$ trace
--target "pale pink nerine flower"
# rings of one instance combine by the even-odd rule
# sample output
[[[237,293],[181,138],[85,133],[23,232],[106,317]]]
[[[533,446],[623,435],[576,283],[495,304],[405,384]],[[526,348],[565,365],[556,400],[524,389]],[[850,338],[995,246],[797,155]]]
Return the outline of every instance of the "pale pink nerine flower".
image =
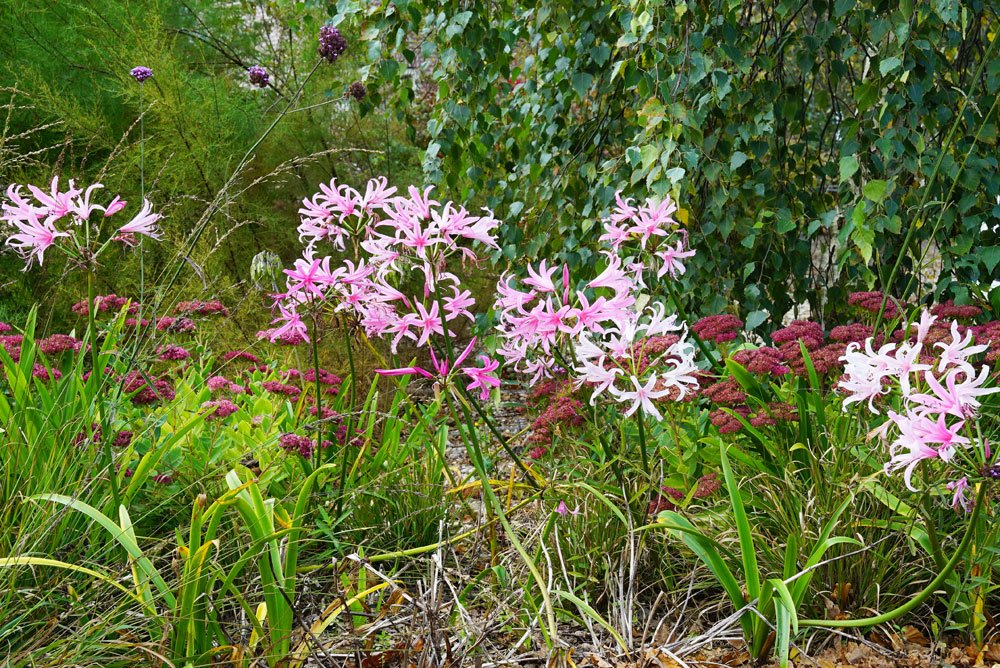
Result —
[[[329,184],[320,184],[320,191],[311,198],[305,198],[300,209],[301,223],[298,229],[301,240],[307,240],[309,247],[324,239],[330,239],[335,247],[341,250],[345,249],[345,236],[359,230],[360,226],[369,221],[361,219],[372,215],[386,204],[391,196],[396,192],[396,187],[389,187],[385,177],[369,180],[364,196],[346,184],[337,184],[336,179],[331,180]],[[351,217],[359,220],[350,221]]]
[[[497,285],[498,298],[495,307],[499,314],[498,331],[502,340],[497,352],[518,372],[530,376],[532,383],[551,375],[559,365],[555,356],[560,351],[566,358],[581,333],[602,333],[607,327],[630,319],[636,286],[633,279],[621,269],[621,260],[609,253],[609,268],[581,289],[574,290],[568,265],[550,267],[544,259],[537,267],[527,267],[528,277],[521,280],[520,290],[511,274],[502,275]],[[613,294],[588,297],[587,290],[614,290]]]
[[[155,224],[163,217],[161,215],[152,213],[152,205],[148,200],[144,200],[142,208],[131,221],[118,229],[118,236],[139,234],[155,239],[159,240],[161,237]]]
[[[652,236],[664,237],[669,235],[678,222],[672,217],[678,208],[669,195],[659,201],[651,199],[641,206],[636,207],[631,204],[631,199],[622,199],[620,190],[615,196],[617,205],[606,220],[605,233],[599,240],[609,242],[612,247],[616,249],[630,240],[638,240],[643,249]]]
[[[311,249],[307,248],[304,257],[295,261],[292,269],[287,269],[283,272],[288,276],[286,297],[292,297],[294,301],[303,302],[309,301],[315,298],[324,298],[325,289],[337,281],[330,268],[331,258],[327,256],[322,258],[315,258]]]
[[[617,327],[608,327],[602,335],[582,334],[575,349],[575,356],[579,362],[574,370],[578,384],[590,384],[593,388],[591,404],[605,392],[618,402],[631,404],[625,414],[627,418],[640,410],[657,420],[663,419],[653,400],[669,396],[681,400],[690,389],[697,386],[694,346],[682,336],[686,329],[683,324],[678,323],[674,315],[666,316],[660,304],[640,314],[634,314]],[[649,359],[644,347],[645,339],[679,331],[682,337],[654,359]]]
[[[377,268],[379,276],[404,274],[413,268],[420,271],[430,291],[434,291],[445,270],[447,258],[458,253],[464,262],[478,262],[479,258],[470,244],[477,243],[496,249],[495,231],[499,223],[487,209],[484,216],[473,216],[464,208],[449,202],[442,205],[430,198],[430,187],[422,193],[411,186],[410,197],[391,198],[381,209],[386,218],[373,223],[371,232],[361,246],[369,255],[371,264]]]
[[[946,464],[952,461],[956,447],[989,447],[984,443],[975,443],[960,433],[966,420],[975,416],[980,405],[980,398],[1000,390],[986,387],[990,371],[985,365],[978,375],[969,360],[970,356],[983,352],[983,346],[972,346],[972,335],[961,336],[956,325],[952,329],[952,342],[935,345],[941,351],[936,365],[919,362],[924,339],[935,318],[924,311],[917,327],[917,343],[885,344],[877,351],[873,350],[873,339],[868,339],[863,350],[856,344],[850,345],[841,360],[846,361],[844,375],[838,387],[850,395],[844,401],[845,411],[852,402],[867,401],[872,412],[878,413],[873,401],[876,397],[898,391],[904,410],[900,413],[889,411],[887,421],[872,432],[891,442],[890,459],[884,467],[887,473],[902,469],[907,487],[913,490],[912,475],[921,461],[936,459]],[[964,488],[955,494],[959,501],[964,498]],[[921,384],[926,386],[927,391],[914,391]],[[946,374],[939,379],[935,371]]]
[[[917,491],[912,482],[912,474],[921,461],[928,459],[938,459],[947,463],[953,458],[955,446],[966,446],[970,444],[969,439],[958,433],[964,425],[964,420],[948,426],[944,413],[940,414],[935,421],[926,416],[911,412],[902,415],[889,411],[889,417],[899,430],[899,435],[890,446],[891,460],[884,465],[886,474],[903,467],[905,485],[912,491]]]
[[[68,233],[57,230],[49,219],[43,220],[36,218],[30,221],[16,220],[11,222],[18,231],[6,239],[6,244],[15,249],[26,262],[24,270],[30,268],[34,260],[38,260],[39,265],[43,264],[45,250],[52,246],[59,237],[69,237]]]
[[[50,192],[46,192],[33,185],[26,186],[34,199],[34,203],[23,194],[21,184],[12,184],[6,191],[6,201],[3,205],[1,219],[12,223],[16,221],[27,222],[40,218],[51,224],[70,214],[73,223],[77,225],[88,219],[94,210],[103,211],[104,217],[110,217],[123,209],[126,203],[117,196],[106,206],[91,202],[95,192],[103,188],[103,184],[95,183],[84,189],[77,188],[73,180],[69,180],[69,189],[65,192],[58,190],[59,177],[53,177]]]
[[[278,304],[280,316],[273,320],[272,324],[281,324],[277,327],[267,332],[271,342],[275,342],[288,335],[299,335],[307,344],[310,340],[308,336],[308,328],[292,304],[287,308],[282,304]]]
[[[941,349],[937,371],[942,372],[950,366],[957,366],[968,370],[970,374],[974,372],[967,358],[985,351],[990,347],[986,345],[970,345],[973,338],[973,332],[969,329],[963,338],[959,332],[958,323],[953,321],[950,330],[952,338],[950,343],[938,342],[933,347]]]
[[[675,278],[680,275],[683,275],[686,271],[686,266],[680,261],[692,257],[696,254],[694,250],[684,250],[684,245],[682,241],[678,240],[675,246],[668,246],[665,250],[656,252],[653,254],[663,262],[657,272],[657,278],[662,278],[665,274],[669,274],[671,278]]]
[[[969,489],[968,479],[965,476],[955,481],[949,483],[945,486],[948,490],[953,492],[951,507],[956,511],[960,509],[966,513],[971,512],[973,504],[971,499],[965,494]]]
[[[71,237],[72,233],[57,228],[54,223],[68,215],[76,226],[88,219],[94,210],[102,210],[106,218],[122,209],[125,203],[117,197],[106,207],[91,202],[93,194],[103,186],[98,182],[81,191],[70,179],[68,191],[59,191],[59,176],[53,178],[50,193],[32,185],[26,186],[34,200],[23,194],[23,186],[15,183],[8,187],[0,215],[0,219],[12,225],[16,231],[5,242],[12,247],[26,260],[25,271],[37,260],[39,264],[43,263],[45,250],[57,243],[58,239]]]
[[[981,404],[978,397],[1000,392],[998,387],[988,388],[982,386],[989,380],[990,369],[987,365],[982,368],[980,373],[977,377],[972,366],[964,367],[952,368],[945,377],[945,386],[929,371],[925,374],[927,385],[932,393],[917,393],[910,396],[910,401],[919,406],[918,410],[924,413],[937,412],[954,416],[963,419],[975,416]],[[961,374],[964,379],[960,384],[957,378]]]
[[[630,199],[623,199],[619,191],[616,195],[616,206],[604,222],[604,233],[599,240],[608,243],[614,254],[618,254],[627,243],[634,242],[638,244],[638,256],[627,259],[627,269],[635,275],[634,281],[642,285],[642,272],[648,269],[655,269],[658,278],[668,275],[673,279],[687,272],[683,260],[695,256],[695,251],[686,247],[686,233],[680,229],[680,238],[672,242],[668,239],[679,227],[673,215],[677,210],[677,204],[668,196],[661,200],[650,199],[640,206],[633,206]],[[652,247],[652,257],[659,260],[657,268],[649,256],[643,258],[648,246]]]
[[[936,344],[941,350],[937,366],[938,373],[950,369],[944,381],[952,388],[946,391],[932,372],[933,366],[918,361],[923,350],[923,343],[911,344],[907,342],[901,344],[887,343],[874,352],[872,338],[866,339],[864,351],[857,342],[850,344],[841,360],[845,362],[844,373],[839,385],[848,395],[844,402],[844,408],[855,402],[867,401],[872,412],[877,413],[873,401],[877,396],[888,393],[893,387],[898,387],[902,397],[936,411],[941,410],[960,417],[972,414],[979,406],[978,397],[998,390],[981,388],[989,376],[987,368],[977,377],[968,357],[985,351],[985,346],[973,346],[971,332],[963,338],[959,335],[957,326],[952,326],[952,342]],[[923,378],[935,394],[934,398],[924,392],[913,396],[912,385]],[[919,339],[921,329],[930,327],[934,320],[923,316],[918,331]],[[966,380],[959,385],[957,381],[957,373],[962,373]]]
[[[877,413],[874,402],[877,397],[889,391],[888,380],[895,380],[899,385],[903,396],[909,396],[911,392],[911,374],[929,370],[931,366],[918,362],[922,349],[922,344],[903,343],[898,345],[894,343],[887,343],[880,347],[878,351],[873,350],[873,338],[866,339],[864,351],[857,342],[849,344],[841,360],[845,361],[844,374],[838,386],[850,395],[843,402],[845,410],[851,403],[867,401],[870,411]]]
[[[69,180],[69,189],[64,192],[58,190],[58,176],[54,176],[51,185],[51,191],[47,193],[32,185],[27,185],[28,189],[45,210],[45,215],[55,220],[62,218],[75,208],[73,200],[83,191],[74,187],[74,180]],[[102,186],[99,184],[95,184],[92,188]]]
[[[564,500],[560,500],[560,501],[555,510],[556,513],[562,516],[571,515],[577,515],[581,512],[578,505],[574,510],[570,510]]]
[[[321,185],[319,193],[302,201],[300,239],[308,242],[304,257],[285,273],[288,277],[287,291],[279,297],[290,313],[296,304],[317,300],[336,303],[335,310],[353,310],[369,336],[391,336],[393,352],[404,337],[412,339],[419,346],[427,345],[431,335],[443,335],[445,324],[459,318],[475,319],[472,310],[476,303],[469,290],[462,289],[460,279],[448,270],[450,257],[458,255],[464,263],[480,261],[472,246],[477,243],[496,249],[495,230],[500,224],[487,209],[478,217],[451,202],[441,203],[431,197],[433,188],[409,188],[407,196],[397,196],[384,177],[370,181],[364,194],[336,181]],[[312,252],[317,242],[328,238],[336,248],[345,249],[348,236],[365,255],[357,267],[331,269],[331,258],[315,258]],[[403,286],[424,284],[423,295],[403,294]]]

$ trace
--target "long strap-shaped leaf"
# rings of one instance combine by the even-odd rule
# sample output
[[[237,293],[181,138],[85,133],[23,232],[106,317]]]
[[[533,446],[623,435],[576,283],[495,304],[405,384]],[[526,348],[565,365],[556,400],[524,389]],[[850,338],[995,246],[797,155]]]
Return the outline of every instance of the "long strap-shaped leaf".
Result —
[[[727,456],[727,449],[724,445],[720,450],[722,464],[726,486],[730,497],[741,549],[741,557],[748,597],[752,600],[759,598],[761,589],[759,573],[751,527],[748,520],[740,491]]]
[[[78,499],[59,494],[45,494],[31,498],[62,504],[84,514],[105,528],[111,535],[126,551],[134,561],[144,577],[153,582],[168,607],[172,609],[176,604],[176,599],[173,593],[145,555],[129,531],[116,524],[112,520],[95,508]]]
[[[40,566],[57,568],[87,575],[116,588],[135,601],[152,617],[156,615],[156,610],[147,608],[145,601],[133,591],[119,583],[111,576],[89,568],[54,559],[39,557],[20,556],[0,559],[0,568],[15,568],[21,566]]]

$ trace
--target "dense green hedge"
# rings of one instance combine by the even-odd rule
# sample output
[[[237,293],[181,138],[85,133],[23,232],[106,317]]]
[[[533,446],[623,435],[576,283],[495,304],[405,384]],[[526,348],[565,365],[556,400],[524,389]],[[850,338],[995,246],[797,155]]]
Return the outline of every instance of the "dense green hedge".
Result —
[[[843,305],[844,290],[885,284],[912,226],[911,251],[933,239],[942,250],[946,279],[974,282],[997,275],[1000,252],[996,234],[980,234],[982,223],[1000,223],[996,98],[1000,87],[1000,60],[995,44],[1000,18],[984,1],[880,2],[783,0],[779,2],[704,1],[500,0],[486,4],[432,0],[404,0],[373,6],[341,1],[339,10],[367,12],[371,79],[389,82],[396,107],[404,111],[424,95],[419,83],[429,77],[437,87],[424,164],[431,177],[468,196],[480,194],[507,220],[503,253],[509,259],[558,249],[571,263],[590,262],[595,219],[619,188],[635,196],[672,193],[688,211],[692,245],[698,249],[688,291],[706,312],[735,303],[754,325],[804,299],[830,313]],[[891,290],[904,292],[912,263],[904,258]]]

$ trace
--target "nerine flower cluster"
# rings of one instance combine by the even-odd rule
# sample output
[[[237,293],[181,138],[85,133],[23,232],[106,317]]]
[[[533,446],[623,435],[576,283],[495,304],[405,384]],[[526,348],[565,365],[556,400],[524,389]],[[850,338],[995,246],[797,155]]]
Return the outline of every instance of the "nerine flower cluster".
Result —
[[[475,322],[476,301],[454,270],[480,264],[477,247],[496,248],[495,231],[499,223],[487,209],[477,216],[462,206],[434,199],[431,187],[422,191],[411,186],[402,196],[382,178],[370,180],[364,192],[334,181],[320,186],[320,191],[302,203],[298,233],[305,246],[302,258],[286,271],[286,289],[276,297],[276,326],[260,334],[274,342],[309,342],[311,334],[310,322],[326,309],[353,317],[369,336],[387,339],[394,354],[404,341],[419,350],[424,348],[431,359],[430,371],[419,366],[380,371],[385,374],[414,374],[445,379],[459,372],[468,382],[466,388],[487,396],[491,388],[500,385],[494,374],[499,364],[484,354],[473,359],[474,341],[452,360],[445,353],[457,333],[453,330],[460,321]],[[319,255],[323,247],[352,257],[338,263],[332,255]]]
[[[48,192],[34,185],[11,184],[6,191],[6,200],[0,209],[0,219],[13,228],[5,242],[24,258],[26,271],[36,261],[42,265],[46,251],[54,246],[79,259],[94,251],[84,248],[87,238],[85,226],[94,226],[95,222],[114,216],[126,208],[127,202],[117,196],[104,205],[95,202],[96,192],[104,187],[98,183],[79,189],[71,179],[66,190],[60,190],[58,176],[53,178]],[[128,222],[118,227],[109,240],[132,246],[137,244],[137,235],[160,239],[157,223],[162,216],[152,212],[152,205],[145,199],[141,210]],[[106,241],[99,249],[107,247]]]
[[[515,370],[529,376],[533,384],[569,371],[577,384],[592,387],[591,403],[605,393],[617,402],[628,404],[627,416],[639,410],[657,420],[661,417],[656,400],[681,400],[696,383],[695,348],[686,338],[686,327],[659,305],[643,309],[637,305],[649,279],[671,280],[685,273],[684,261],[695,253],[686,247],[686,236],[674,218],[677,206],[669,197],[636,205],[616,194],[616,206],[604,222],[603,270],[596,276],[574,277],[568,265],[550,265],[545,261],[527,268],[527,278],[504,274],[497,285],[498,329],[502,343],[498,351]]]
[[[974,427],[982,397],[1000,391],[997,387],[986,387],[990,372],[989,365],[976,366],[974,360],[989,349],[987,344],[973,344],[974,333],[952,322],[949,338],[934,341],[929,338],[938,316],[925,310],[907,338],[897,342],[880,342],[870,337],[863,343],[850,343],[842,359],[846,369],[838,387],[848,395],[844,402],[845,409],[853,403],[864,404],[875,414],[885,413],[888,418],[875,432],[888,443],[890,460],[884,465],[886,473],[902,470],[906,487],[915,491],[913,476],[921,462],[939,462],[950,480],[947,486],[953,493],[953,505],[968,510],[971,503],[966,494],[969,485],[967,476],[958,474],[982,468],[990,457],[989,447]],[[931,482],[940,480],[942,474],[935,468],[928,478]]]

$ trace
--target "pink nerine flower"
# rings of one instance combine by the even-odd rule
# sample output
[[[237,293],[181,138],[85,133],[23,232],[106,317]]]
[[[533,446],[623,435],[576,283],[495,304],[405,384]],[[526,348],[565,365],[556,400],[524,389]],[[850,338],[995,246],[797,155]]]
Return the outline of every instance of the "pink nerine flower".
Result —
[[[951,342],[947,343],[941,342],[934,344],[935,348],[941,349],[937,371],[942,373],[949,367],[956,366],[968,370],[971,376],[973,369],[967,358],[986,351],[989,347],[988,345],[971,345],[973,338],[973,331],[967,330],[963,338],[959,332],[958,323],[953,321],[950,330],[952,338]]]
[[[966,494],[969,488],[967,477],[963,477],[955,481],[949,483],[945,486],[948,490],[953,492],[951,507],[956,511],[960,509],[967,514],[972,511],[972,501]]]
[[[977,378],[971,367],[967,369],[962,367],[952,369],[945,378],[944,387],[940,382],[929,370],[926,374],[926,382],[933,394],[921,393],[910,396],[910,400],[923,408],[925,412],[940,412],[949,414],[962,419],[974,416],[981,404],[978,398],[1000,391],[998,387],[988,388],[982,387],[989,380],[989,368],[984,366]],[[962,383],[957,382],[960,373],[964,378]]]
[[[286,309],[284,306],[279,304],[279,317],[273,320],[272,324],[282,323],[277,327],[267,332],[267,336],[271,342],[276,342],[290,337],[299,338],[308,343],[309,341],[307,327],[293,306]]]
[[[66,215],[74,208],[73,199],[84,192],[74,186],[74,180],[69,180],[69,189],[64,192],[59,191],[58,186],[59,177],[54,175],[51,185],[50,193],[46,193],[36,186],[28,185],[29,190],[35,198],[45,209],[46,215],[56,220]],[[95,186],[101,187],[99,183]]]
[[[617,398],[623,402],[632,402],[631,407],[624,413],[625,417],[630,417],[641,407],[645,413],[659,421],[663,418],[651,400],[669,395],[671,390],[666,388],[657,390],[657,375],[651,374],[644,385],[640,385],[638,377],[631,376],[630,379],[634,386],[634,390],[616,390]]]
[[[483,367],[466,367],[461,370],[473,381],[465,388],[470,391],[479,389],[479,396],[480,400],[484,400],[488,399],[492,388],[500,386],[500,380],[494,375],[499,366],[499,363],[485,355],[480,355],[479,360],[483,363]]]
[[[570,510],[564,500],[560,500],[560,501],[555,510],[556,513],[562,516],[571,515],[578,515],[580,512],[579,506],[573,510]]]
[[[630,416],[641,408],[644,413],[659,421],[662,417],[652,400],[667,397],[673,400],[681,400],[691,388],[697,387],[697,367],[694,361],[694,346],[681,336],[672,335],[672,343],[654,348],[647,343],[667,334],[684,331],[684,326],[677,323],[675,316],[666,316],[661,305],[649,308],[641,314],[631,313],[620,325],[608,327],[601,335],[582,334],[573,352],[579,363],[575,370],[578,385],[587,384],[594,388],[591,400],[592,406],[597,396],[605,392],[620,403],[632,403],[625,415]],[[617,384],[620,378],[624,386]]]
[[[130,221],[119,229],[117,236],[124,239],[129,238],[125,235],[131,235],[140,234],[157,240],[161,239],[159,232],[155,225],[161,218],[161,215],[152,213],[152,205],[148,200],[144,200],[142,208],[138,214]]]
[[[682,241],[678,241],[674,247],[668,246],[665,250],[654,253],[656,257],[660,258],[663,263],[657,273],[657,278],[662,278],[665,274],[669,274],[671,278],[675,278],[686,273],[686,266],[680,261],[692,257],[696,254],[694,250],[684,250],[684,245]]]
[[[13,220],[12,222],[18,232],[12,235],[6,240],[6,244],[16,250],[26,262],[24,270],[29,269],[36,258],[40,266],[44,259],[44,252],[55,243],[59,237],[69,237],[68,233],[57,230],[49,218],[43,221],[38,218],[34,218],[30,220]]]

